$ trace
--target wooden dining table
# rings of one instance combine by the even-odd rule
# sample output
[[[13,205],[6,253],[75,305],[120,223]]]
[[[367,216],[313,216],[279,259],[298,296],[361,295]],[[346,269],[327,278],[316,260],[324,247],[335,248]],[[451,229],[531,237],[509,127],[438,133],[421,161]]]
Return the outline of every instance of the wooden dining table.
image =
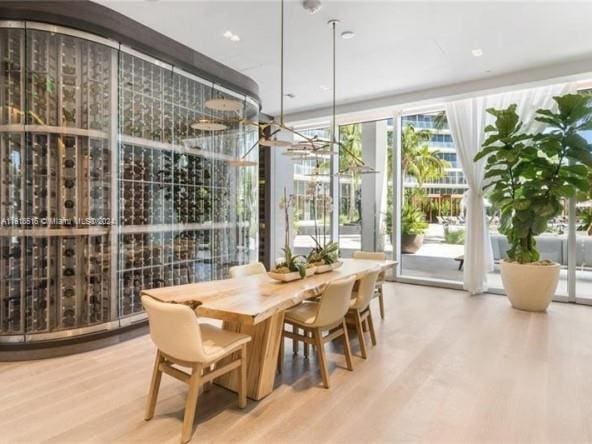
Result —
[[[354,276],[359,279],[371,270],[378,268],[385,271],[397,263],[389,260],[351,259],[342,259],[344,265],[333,271],[286,283],[273,280],[266,274],[143,290],[142,293],[163,302],[181,303],[191,305],[199,316],[222,320],[224,329],[250,335],[252,339],[248,348],[248,395],[251,399],[260,400],[272,392],[274,384],[283,326],[285,311],[307,299],[321,295],[326,286],[334,280]],[[233,372],[228,375],[218,378],[215,383],[237,392],[238,378]]]

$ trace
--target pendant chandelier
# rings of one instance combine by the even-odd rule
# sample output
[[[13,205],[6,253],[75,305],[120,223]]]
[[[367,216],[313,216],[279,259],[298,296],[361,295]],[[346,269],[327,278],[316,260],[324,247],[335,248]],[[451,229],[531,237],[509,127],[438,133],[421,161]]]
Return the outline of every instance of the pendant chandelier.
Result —
[[[330,158],[335,155],[339,155],[339,151],[334,151],[334,146],[348,154],[351,159],[351,164],[337,173],[338,176],[349,176],[357,174],[374,174],[379,172],[369,166],[342,143],[338,141],[335,133],[336,123],[336,24],[340,21],[334,18],[328,22],[332,31],[332,81],[333,85],[331,130],[329,139],[321,138],[317,135],[309,137],[296,130],[287,126],[284,121],[284,0],[281,0],[280,29],[280,115],[279,122],[268,122],[260,123],[259,127],[262,132],[266,130],[270,133],[263,136],[238,160],[233,164],[243,166],[242,162],[249,163],[246,158],[258,144],[265,147],[286,147],[284,154],[291,157],[295,160],[309,159]],[[278,140],[277,135],[283,131],[285,131],[298,137],[300,141],[294,143],[284,140]],[[320,172],[318,161],[315,175],[327,175]]]
[[[204,107],[216,112],[227,111],[240,111],[242,107],[242,103],[240,101],[223,98],[214,97],[215,85],[213,82],[210,89],[210,98],[204,103]],[[206,132],[216,132],[226,130],[229,126],[221,119],[216,119],[212,116],[206,117],[205,115],[189,126],[194,129]]]
[[[336,127],[337,127],[336,120],[336,26],[340,21],[336,19],[330,19],[327,24],[331,27],[332,35],[332,111],[329,140],[316,139],[317,143],[316,148],[313,143],[313,148],[310,153],[312,157],[322,158],[326,156],[340,155],[332,149],[336,146],[350,157],[351,161],[349,165],[339,171],[336,175],[339,177],[349,177],[362,174],[375,174],[379,172],[368,165],[358,156],[348,149],[346,145],[337,140]],[[306,176],[330,176],[330,174],[321,172],[320,163],[317,161],[316,167],[313,173]]]

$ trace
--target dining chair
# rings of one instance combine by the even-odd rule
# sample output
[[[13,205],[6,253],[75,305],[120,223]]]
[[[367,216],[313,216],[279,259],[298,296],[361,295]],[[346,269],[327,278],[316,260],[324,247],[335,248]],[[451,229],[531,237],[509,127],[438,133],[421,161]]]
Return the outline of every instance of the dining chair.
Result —
[[[189,385],[185,406],[181,442],[186,443],[191,439],[200,385],[207,383],[222,375],[236,370],[239,374],[239,384],[238,403],[240,408],[246,407],[247,379],[247,343],[251,340],[250,336],[224,330],[208,324],[200,324],[194,311],[188,305],[172,303],[164,303],[147,296],[142,296],[142,303],[147,313],[151,338],[157,348],[156,357],[146,407],[145,420],[150,420],[154,414],[162,373],[165,373]],[[180,370],[177,366],[191,368],[191,373]],[[224,358],[229,358],[220,366],[216,365]],[[232,356],[236,351],[237,355]]]
[[[263,274],[267,272],[264,265],[260,262],[252,263],[230,267],[229,272],[231,278],[237,278],[259,274]]]
[[[345,321],[345,315],[350,307],[353,287],[355,280],[355,276],[335,281],[329,284],[317,301],[306,301],[299,305],[286,311],[285,316],[285,324],[291,325],[292,331],[283,330],[280,344],[279,367],[283,356],[283,338],[290,338],[296,341],[302,342],[306,345],[313,345],[316,349],[324,387],[329,388],[329,377],[327,365],[327,361],[324,344],[337,338],[343,336],[345,357],[348,370],[353,371],[351,352],[347,328]],[[300,334],[297,329],[302,329],[304,333]],[[326,331],[330,332],[326,335],[322,335]]]
[[[385,272],[383,271],[379,273],[373,297],[378,297],[381,320],[385,318],[385,314],[383,295],[383,284],[385,280]],[[352,255],[353,259],[379,260],[383,261],[386,260],[386,254],[382,252],[354,251]]]
[[[355,327],[360,347],[361,355],[365,360],[367,357],[367,349],[364,335],[366,330],[370,333],[371,343],[375,346],[377,342],[371,311],[369,305],[373,296],[376,283],[381,268],[377,267],[366,274],[359,280],[357,291],[353,292],[350,307],[345,317],[347,322],[352,323]]]

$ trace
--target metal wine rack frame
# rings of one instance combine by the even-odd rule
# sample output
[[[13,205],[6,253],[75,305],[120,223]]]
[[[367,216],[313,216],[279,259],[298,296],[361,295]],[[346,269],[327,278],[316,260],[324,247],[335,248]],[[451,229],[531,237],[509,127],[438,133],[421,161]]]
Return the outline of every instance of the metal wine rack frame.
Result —
[[[0,343],[20,343],[54,341],[117,329],[146,319],[139,299],[140,289],[224,278],[230,266],[255,260],[257,253],[257,167],[239,167],[234,163],[258,138],[257,127],[245,124],[243,119],[256,122],[259,106],[256,100],[217,85],[106,38],[68,28],[36,22],[0,21],[0,218]],[[243,110],[235,115],[209,109],[203,103],[212,98],[226,98],[241,101]],[[191,128],[191,123],[203,118],[227,122],[227,129],[216,134]],[[256,149],[249,159],[258,159]]]

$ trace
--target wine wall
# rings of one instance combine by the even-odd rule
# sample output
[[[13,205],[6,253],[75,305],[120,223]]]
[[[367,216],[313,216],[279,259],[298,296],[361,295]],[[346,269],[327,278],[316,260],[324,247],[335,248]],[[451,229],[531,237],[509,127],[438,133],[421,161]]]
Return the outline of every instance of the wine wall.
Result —
[[[0,343],[58,339],[123,326],[144,318],[139,296],[142,289],[224,278],[232,265],[250,262],[257,257],[257,167],[245,167],[236,162],[257,140],[258,104],[251,98],[233,92],[106,39],[71,30],[35,24],[20,27],[9,23],[0,28],[0,222]],[[207,105],[212,99],[228,99],[240,104],[240,110],[227,111],[212,109]],[[193,122],[220,122],[224,128],[215,131],[192,128]],[[256,149],[248,159],[256,160]]]

